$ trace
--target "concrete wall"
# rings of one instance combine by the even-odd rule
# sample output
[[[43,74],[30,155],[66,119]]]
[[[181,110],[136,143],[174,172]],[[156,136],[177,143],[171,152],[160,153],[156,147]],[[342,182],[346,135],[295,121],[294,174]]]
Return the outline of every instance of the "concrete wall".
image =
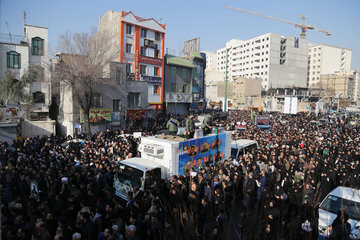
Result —
[[[16,140],[17,126],[17,124],[0,124],[0,141],[2,142],[6,142],[10,144],[13,140]]]
[[[52,134],[55,134],[55,121],[33,121],[25,120],[21,122],[22,136],[22,137],[35,136],[40,135],[38,136],[46,135],[48,136]]]

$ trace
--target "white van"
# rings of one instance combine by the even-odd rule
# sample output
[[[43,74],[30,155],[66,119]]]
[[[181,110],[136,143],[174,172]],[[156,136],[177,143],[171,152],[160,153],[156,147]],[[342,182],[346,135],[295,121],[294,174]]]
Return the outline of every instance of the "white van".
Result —
[[[233,159],[237,159],[240,155],[244,155],[251,151],[252,149],[256,149],[258,148],[258,144],[257,141],[248,139],[239,139],[231,142],[231,156]]]
[[[319,238],[328,236],[330,233],[326,230],[333,222],[337,216],[337,211],[344,211],[349,217],[348,223],[351,225],[351,239],[360,239],[360,190],[347,187],[343,187],[339,186],[329,193],[319,206],[319,219],[318,223],[319,233]]]

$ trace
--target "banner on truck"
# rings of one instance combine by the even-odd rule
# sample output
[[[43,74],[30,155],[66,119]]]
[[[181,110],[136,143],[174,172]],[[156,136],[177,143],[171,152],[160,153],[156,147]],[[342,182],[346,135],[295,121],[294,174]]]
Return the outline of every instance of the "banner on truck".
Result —
[[[256,125],[270,125],[270,116],[263,116],[259,115],[261,116],[256,116]]]
[[[226,148],[226,133],[220,133],[222,134],[208,136],[198,139],[193,139],[179,143],[179,175],[189,175],[192,168],[196,171],[205,166],[207,162],[213,163],[218,153],[222,159]]]

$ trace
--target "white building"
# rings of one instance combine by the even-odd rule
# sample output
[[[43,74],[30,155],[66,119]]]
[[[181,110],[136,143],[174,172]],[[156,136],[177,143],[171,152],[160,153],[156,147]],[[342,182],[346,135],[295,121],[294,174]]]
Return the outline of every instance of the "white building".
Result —
[[[15,40],[4,42],[0,42],[0,78],[2,78],[7,70],[11,71],[13,73],[16,80],[20,80],[28,67],[32,66],[36,68],[38,72],[38,77],[29,87],[27,90],[33,97],[34,101],[34,105],[30,106],[21,105],[21,115],[29,125],[23,128],[22,132],[23,136],[41,135],[54,133],[54,123],[49,120],[49,107],[51,100],[50,83],[49,78],[48,43],[48,28],[28,25],[24,25],[24,36],[19,37]],[[32,128],[28,126],[34,126]]]
[[[201,51],[202,54],[203,52],[206,56],[206,70],[216,70],[217,66],[216,53],[208,51]]]
[[[308,87],[319,87],[320,79],[320,75],[327,74],[333,74],[336,72],[349,72],[351,67],[352,50],[338,47],[324,44],[319,44],[315,45],[310,45],[308,55]]]
[[[308,40],[290,37],[285,37],[278,34],[269,33],[245,41],[234,39],[228,42],[225,48],[217,50],[217,69],[224,72],[226,68],[226,53],[227,55],[227,77],[230,81],[238,77],[255,78],[261,78],[263,91],[272,88],[306,87],[307,71]]]

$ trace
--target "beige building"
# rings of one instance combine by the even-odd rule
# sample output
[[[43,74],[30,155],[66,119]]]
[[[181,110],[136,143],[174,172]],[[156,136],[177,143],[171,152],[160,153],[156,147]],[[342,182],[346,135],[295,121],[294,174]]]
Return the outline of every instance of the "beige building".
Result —
[[[355,101],[355,95],[358,96],[358,94],[354,92],[357,92],[355,88],[355,71],[350,71],[346,72],[337,72],[333,74],[327,74],[321,75],[320,80],[320,88],[322,89],[324,96],[328,96],[333,97],[340,96],[340,98],[345,98],[353,102]]]
[[[333,74],[336,72],[346,72],[350,71],[351,66],[352,54],[352,50],[335,46],[324,44],[318,44],[309,46],[308,59],[308,87],[313,88],[319,87],[321,75],[328,74]]]
[[[263,103],[263,99],[261,97],[261,88],[262,78],[256,78],[253,79],[249,78],[239,77],[234,79],[234,81],[228,83],[227,89],[228,107],[231,109],[246,109],[249,107],[262,107]],[[224,99],[225,93],[225,83],[220,81],[217,85],[217,94],[219,98]]]

